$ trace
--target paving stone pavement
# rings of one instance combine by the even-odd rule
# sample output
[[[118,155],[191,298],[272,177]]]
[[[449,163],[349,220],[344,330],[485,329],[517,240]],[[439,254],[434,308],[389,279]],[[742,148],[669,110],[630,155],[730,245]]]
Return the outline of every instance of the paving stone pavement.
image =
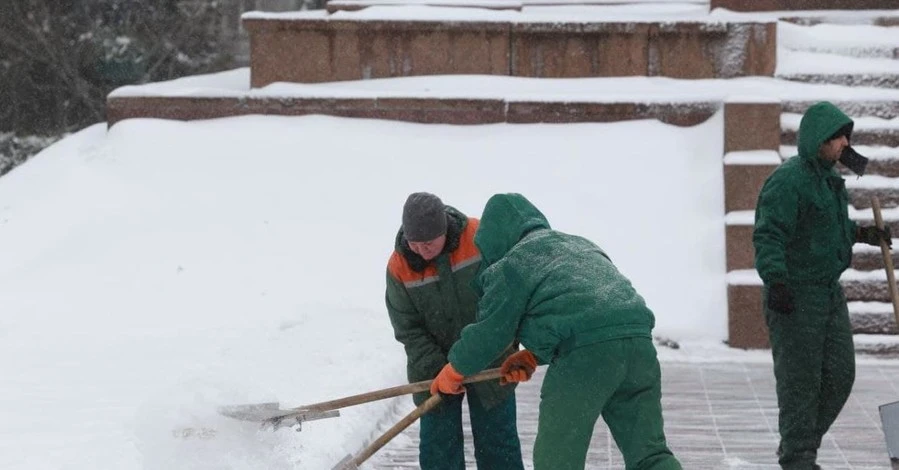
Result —
[[[777,446],[777,408],[771,363],[695,363],[663,361],[663,405],[666,433],[670,447],[686,469],[779,470],[774,452]],[[879,405],[899,401],[899,362],[885,361],[859,364],[852,394],[842,413],[827,435],[820,451],[818,463],[826,470],[891,470],[878,410]],[[543,376],[542,367],[531,381],[520,385],[517,392],[519,429],[526,468],[533,469],[531,458],[538,414],[539,390]],[[417,468],[418,427],[416,422],[376,454],[363,468],[370,470],[409,469]],[[585,469],[624,469],[623,461],[604,423],[598,420]],[[466,422],[466,459],[468,468],[475,469],[470,433]],[[396,419],[412,410],[411,400],[405,399],[398,403]]]

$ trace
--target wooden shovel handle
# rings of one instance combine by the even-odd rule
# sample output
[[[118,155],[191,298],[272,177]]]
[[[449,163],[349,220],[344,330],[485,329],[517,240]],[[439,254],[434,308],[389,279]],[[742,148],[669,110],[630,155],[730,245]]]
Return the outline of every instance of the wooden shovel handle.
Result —
[[[428,380],[374,391],[309,405],[292,408],[293,411],[325,411],[334,410],[365,403],[430,390],[432,380]],[[499,368],[485,370],[474,375],[465,378],[463,382],[465,384],[485,381],[500,378],[501,374]]]
[[[380,436],[368,446],[353,457],[353,462],[358,466],[364,462],[396,436],[408,427],[415,421],[435,407],[442,401],[441,394],[433,395]]]
[[[888,284],[893,306],[894,317],[898,327],[899,325],[899,289],[896,284],[893,263],[890,248],[886,241],[882,240],[880,244],[885,266]],[[873,212],[876,226],[880,229],[884,229],[884,224],[881,212],[880,203],[878,197],[872,195],[871,199]]]

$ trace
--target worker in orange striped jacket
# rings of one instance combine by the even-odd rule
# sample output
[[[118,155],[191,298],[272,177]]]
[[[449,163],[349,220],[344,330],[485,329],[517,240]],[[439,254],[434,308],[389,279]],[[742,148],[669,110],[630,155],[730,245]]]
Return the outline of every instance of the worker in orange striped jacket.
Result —
[[[481,257],[473,241],[478,225],[478,219],[469,218],[454,208],[446,205],[434,194],[420,192],[409,195],[403,209],[402,225],[395,239],[395,250],[389,259],[386,280],[386,305],[397,340],[403,344],[407,355],[407,374],[410,382],[433,379],[447,363],[449,348],[459,339],[462,328],[475,321],[478,299],[470,284],[479,269]],[[517,430],[514,385],[501,386],[496,381],[465,385],[477,465],[479,469],[523,470],[520,444]],[[465,470],[462,419],[462,395],[448,395],[439,406],[421,418],[419,459],[421,470]],[[491,364],[496,368],[515,350],[511,346]],[[427,392],[414,395],[415,404],[420,404],[429,396]]]

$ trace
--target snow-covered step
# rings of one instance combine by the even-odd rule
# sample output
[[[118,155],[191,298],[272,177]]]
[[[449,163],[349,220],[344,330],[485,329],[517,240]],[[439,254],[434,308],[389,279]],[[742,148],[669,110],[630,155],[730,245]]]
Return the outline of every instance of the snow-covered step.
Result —
[[[855,349],[857,353],[894,357],[899,355],[899,335],[881,335],[857,334],[852,337],[855,344]]]
[[[820,11],[793,11],[790,16],[777,15],[778,20],[801,26],[812,26],[822,24],[851,25],[860,25],[890,27],[899,26],[899,15],[896,10],[824,10]]]
[[[852,139],[853,145],[888,147],[899,147],[899,117],[888,119],[870,116],[856,117],[852,116],[855,123]],[[781,141],[782,145],[796,146],[799,127],[802,115],[798,113],[781,113]]]
[[[826,53],[849,57],[868,58],[895,59],[899,58],[899,28],[868,25],[822,24],[811,26],[804,26],[782,21],[778,23],[778,46],[788,51],[797,51],[817,53]],[[790,60],[789,54],[786,58],[781,56],[780,60]],[[828,64],[833,67],[837,64]],[[827,64],[817,65],[821,67]]]
[[[849,70],[853,74],[862,75],[899,74],[899,61],[891,58],[872,58],[850,57],[828,52],[816,52],[794,51],[779,46],[778,53],[778,61],[775,76],[784,76],[804,74],[809,75],[835,75],[846,74]]]
[[[884,269],[879,269],[867,271],[862,271],[854,269],[847,269],[840,278],[847,300],[852,301],[875,302],[891,302],[888,283],[886,281],[886,273]]]
[[[860,153],[870,159],[869,165],[879,161],[887,162],[894,161],[899,161],[899,147],[874,146],[862,145],[856,145],[853,141],[853,147]],[[798,147],[794,145],[782,145],[778,151],[782,159],[786,159],[798,154]]]
[[[872,206],[872,198],[876,196],[879,200],[882,208],[887,208],[899,206],[899,178],[883,176],[875,173],[874,171],[867,171],[863,179],[850,174],[846,176],[846,184],[849,195],[851,205],[860,210],[867,209]]]
[[[896,335],[899,331],[896,326],[895,316],[891,302],[864,302],[854,301],[848,303],[848,307],[853,330],[854,333],[869,334],[876,334],[880,335],[885,334]]]
[[[899,101],[888,99],[872,99],[846,100],[839,98],[839,93],[834,93],[832,96],[824,97],[820,99],[826,99],[834,104],[849,116],[863,116],[876,117],[886,119],[890,119],[899,117]],[[788,98],[782,102],[782,111],[786,113],[801,114],[805,112],[809,107],[819,100],[800,100]],[[876,89],[867,89],[873,92],[880,91]]]
[[[841,85],[853,87],[872,87],[892,89],[899,87],[899,72],[869,72],[867,73],[833,73],[829,74],[817,73],[777,73],[777,77],[785,80],[816,84],[828,84]],[[812,54],[815,55],[832,56],[832,54]],[[823,62],[831,59],[819,59]]]
[[[860,86],[896,89],[899,84],[899,61],[891,58],[858,58],[833,53],[794,51],[784,48],[778,48],[778,63],[775,76],[782,79],[800,82],[820,84],[836,84],[848,86]]]
[[[861,271],[872,271],[880,269],[884,269],[884,263],[881,248],[863,244],[856,244],[853,248],[852,268]],[[896,249],[892,254],[892,258],[894,266],[899,266],[899,239],[894,238],[893,245]]]

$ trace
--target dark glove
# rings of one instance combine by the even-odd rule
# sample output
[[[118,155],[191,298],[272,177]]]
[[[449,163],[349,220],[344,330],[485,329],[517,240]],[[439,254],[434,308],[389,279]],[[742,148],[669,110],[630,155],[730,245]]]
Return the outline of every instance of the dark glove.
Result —
[[[856,241],[868,244],[874,246],[880,246],[881,241],[885,241],[889,247],[892,247],[892,241],[891,232],[889,226],[885,226],[881,229],[875,226],[869,226],[867,227],[859,227],[857,232]]]
[[[779,283],[773,285],[769,288],[767,306],[771,310],[781,314],[788,315],[792,313],[795,310],[793,292],[784,284]]]
[[[499,384],[504,385],[509,383],[524,382],[529,380],[535,371],[537,366],[537,362],[535,357],[529,350],[521,350],[511,355],[502,363],[501,368],[502,377]]]

